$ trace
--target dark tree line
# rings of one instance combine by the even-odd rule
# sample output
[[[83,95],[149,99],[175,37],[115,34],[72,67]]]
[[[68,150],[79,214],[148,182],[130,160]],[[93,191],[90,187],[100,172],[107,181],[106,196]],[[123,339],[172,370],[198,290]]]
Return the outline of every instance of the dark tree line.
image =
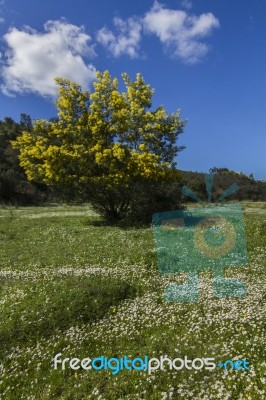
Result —
[[[42,186],[32,183],[28,181],[23,170],[19,165],[18,152],[11,147],[10,141],[14,140],[17,136],[21,135],[22,131],[25,130],[30,131],[32,127],[31,117],[25,114],[21,114],[20,122],[18,123],[11,118],[7,117],[4,120],[0,121],[0,203],[17,204],[39,204],[47,199],[48,195],[48,189]]]
[[[20,122],[16,122],[11,118],[7,117],[0,122],[0,203],[19,205],[36,205],[53,200],[73,201],[73,191],[67,192],[53,191],[44,185],[34,182],[29,182],[23,170],[19,164],[18,151],[12,148],[10,141],[14,140],[25,130],[29,132],[32,130],[32,122],[30,116],[25,114],[21,114]],[[238,173],[225,168],[219,168],[213,167],[209,172],[214,174],[213,196],[213,200],[217,199],[234,181],[239,186],[239,190],[230,196],[229,200],[243,200],[266,201],[266,181],[256,181],[251,173],[249,176],[242,173]],[[207,200],[204,176],[203,173],[180,171],[184,182],[177,182],[177,185],[180,189],[183,184],[189,186],[202,200]],[[165,207],[168,200],[167,187],[164,194],[160,194],[167,199]],[[184,198],[184,201],[190,201],[189,198]],[[147,212],[147,210],[143,206],[143,212]],[[79,201],[83,200],[82,195]],[[170,198],[173,195],[169,193]],[[77,196],[75,196],[75,201],[77,200]]]

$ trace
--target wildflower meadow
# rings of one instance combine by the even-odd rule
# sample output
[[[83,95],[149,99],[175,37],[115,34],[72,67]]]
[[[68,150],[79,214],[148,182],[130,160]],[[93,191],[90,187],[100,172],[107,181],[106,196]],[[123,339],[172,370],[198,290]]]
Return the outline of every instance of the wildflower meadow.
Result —
[[[152,227],[131,227],[108,224],[87,206],[10,207],[2,207],[0,211],[1,325],[0,333],[1,351],[1,392],[3,400],[94,399],[110,400],[125,399],[202,399],[261,400],[266,396],[265,327],[266,203],[242,202],[249,260],[249,265],[225,269],[226,276],[238,279],[246,283],[248,291],[246,296],[238,298],[216,298],[212,296],[212,273],[208,269],[199,274],[199,302],[166,302],[163,293],[168,284],[185,282],[186,274],[160,274],[158,270],[156,252]],[[122,370],[115,374],[110,370],[54,368],[53,359],[60,352],[62,358],[125,357],[186,357],[190,359],[213,357],[215,361],[244,359],[249,361],[249,369],[216,368],[212,370],[183,368],[179,370],[164,368],[155,370],[149,374],[144,370]]]

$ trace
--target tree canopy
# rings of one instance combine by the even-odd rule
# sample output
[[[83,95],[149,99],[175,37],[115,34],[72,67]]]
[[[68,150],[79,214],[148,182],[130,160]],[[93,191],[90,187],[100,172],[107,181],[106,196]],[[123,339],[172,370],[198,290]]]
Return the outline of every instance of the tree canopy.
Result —
[[[177,141],[186,123],[180,119],[180,109],[174,113],[168,114],[163,106],[151,111],[153,91],[139,73],[133,82],[126,73],[121,74],[125,90],[120,92],[118,78],[112,78],[109,71],[97,73],[93,92],[83,91],[78,84],[62,78],[56,78],[58,89],[58,98],[56,104],[58,111],[58,119],[50,120],[35,120],[32,131],[27,129],[12,142],[14,148],[19,150],[20,164],[24,169],[28,179],[49,185],[69,188],[73,191],[86,193],[86,198],[99,210],[114,217],[120,217],[129,210],[145,190],[150,187],[153,193],[145,195],[146,203],[165,184],[180,179],[176,169],[175,157],[182,148],[177,145]]]

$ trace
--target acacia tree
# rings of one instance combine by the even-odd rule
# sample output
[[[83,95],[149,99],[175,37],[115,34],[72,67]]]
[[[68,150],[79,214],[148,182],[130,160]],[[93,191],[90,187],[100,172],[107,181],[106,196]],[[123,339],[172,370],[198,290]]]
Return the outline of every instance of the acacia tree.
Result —
[[[139,73],[133,82],[126,73],[122,74],[125,90],[121,92],[118,87],[119,83],[117,78],[112,78],[109,72],[97,73],[93,93],[83,91],[79,85],[66,79],[56,78],[58,89],[58,99],[56,103],[58,110],[58,119],[54,121],[36,120],[31,132],[24,131],[13,143],[14,148],[19,149],[20,164],[24,169],[28,179],[54,186],[69,188],[76,193],[81,191],[97,210],[115,218],[119,218],[137,209],[145,209],[145,205],[150,205],[156,203],[159,198],[166,200],[167,195],[163,196],[163,192],[169,192],[169,185],[179,180],[179,175],[175,167],[175,157],[182,148],[177,146],[177,140],[185,125],[180,116],[180,110],[169,115],[162,105],[155,110],[151,110],[153,91]]]

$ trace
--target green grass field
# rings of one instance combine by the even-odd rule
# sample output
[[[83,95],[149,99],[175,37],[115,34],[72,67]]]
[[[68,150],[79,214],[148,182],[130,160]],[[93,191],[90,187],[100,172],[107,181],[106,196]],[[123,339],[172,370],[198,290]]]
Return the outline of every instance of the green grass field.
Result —
[[[200,301],[196,303],[166,303],[162,293],[170,282],[185,282],[185,275],[160,275],[157,269],[156,252],[152,228],[125,228],[108,225],[87,206],[58,206],[31,208],[0,208],[0,288],[1,326],[0,330],[1,382],[0,394],[4,400],[41,399],[62,399],[66,400],[97,399],[107,400],[130,399],[245,399],[260,400],[266,397],[265,326],[266,240],[266,203],[251,203],[243,203],[249,258],[248,266],[226,269],[226,276],[237,278],[248,284],[248,296],[241,298],[212,298],[211,272],[203,272],[200,276]],[[149,375],[144,371],[121,371],[114,376],[110,370],[54,370],[52,357],[61,352],[64,357],[91,358],[102,355],[109,357],[161,357],[215,357],[216,361],[230,359],[247,359],[251,366],[249,371],[225,370],[218,368],[212,371],[204,370],[158,370]]]

